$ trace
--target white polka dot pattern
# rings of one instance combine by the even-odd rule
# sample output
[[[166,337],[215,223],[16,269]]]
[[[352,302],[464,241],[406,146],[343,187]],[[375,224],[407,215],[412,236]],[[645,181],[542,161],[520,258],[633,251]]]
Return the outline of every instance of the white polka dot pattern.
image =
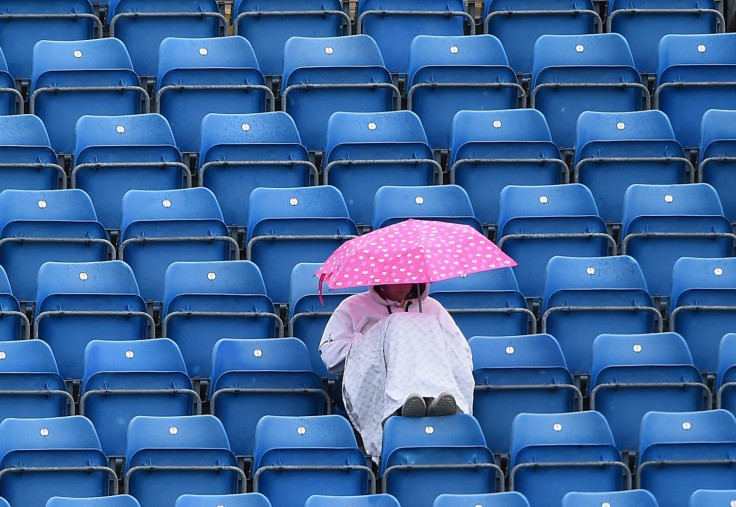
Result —
[[[411,219],[376,230],[345,242],[325,261],[315,274],[325,281],[331,289],[374,285],[433,282],[482,271],[515,266],[516,262],[507,255],[491,241],[470,226],[446,222]]]

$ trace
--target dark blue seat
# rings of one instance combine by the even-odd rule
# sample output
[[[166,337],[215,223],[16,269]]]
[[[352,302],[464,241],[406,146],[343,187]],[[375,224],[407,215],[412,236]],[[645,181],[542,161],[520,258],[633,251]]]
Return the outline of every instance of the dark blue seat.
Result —
[[[720,342],[718,352],[718,367],[716,381],[714,388],[714,392],[716,396],[716,408],[725,409],[736,415],[736,381],[736,333],[729,332],[724,335]]]
[[[734,130],[736,114],[731,110],[708,109],[703,115],[700,132],[701,132],[698,153],[697,181],[707,183],[713,186],[718,193],[726,216],[732,223],[736,222],[736,200],[730,190],[736,184],[733,180],[733,168],[736,161],[736,134]]]
[[[29,339],[31,334],[31,326],[28,318],[25,312],[21,310],[20,304],[12,289],[5,269],[0,266],[0,341],[7,341],[23,339]]]

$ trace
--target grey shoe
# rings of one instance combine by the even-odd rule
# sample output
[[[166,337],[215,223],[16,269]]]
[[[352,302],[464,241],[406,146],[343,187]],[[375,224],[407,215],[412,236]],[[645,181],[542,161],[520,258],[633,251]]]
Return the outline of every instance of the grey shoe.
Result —
[[[431,402],[427,410],[427,415],[432,416],[440,416],[453,415],[457,413],[457,406],[456,401],[453,395],[447,392],[442,392],[435,398]]]
[[[427,409],[426,404],[423,398],[417,394],[410,394],[406,399],[402,407],[400,412],[401,416],[410,417],[424,417]]]

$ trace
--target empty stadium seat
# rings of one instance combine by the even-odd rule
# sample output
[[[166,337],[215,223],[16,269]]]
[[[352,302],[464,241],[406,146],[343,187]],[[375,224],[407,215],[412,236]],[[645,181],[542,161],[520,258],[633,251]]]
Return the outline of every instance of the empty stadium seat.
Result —
[[[729,189],[733,187],[733,165],[736,161],[734,148],[736,148],[736,133],[734,129],[736,113],[730,110],[708,110],[703,114],[700,132],[700,139],[698,149],[697,181],[707,183],[713,186],[718,193],[724,210],[724,214],[732,223],[736,222],[736,201]]]
[[[6,341],[22,339],[29,339],[31,335],[31,327],[29,319],[24,311],[22,311],[18,300],[13,292],[5,269],[0,266],[0,341]]]
[[[256,265],[248,261],[214,261],[186,262],[176,261],[166,269],[164,280],[164,298],[162,314],[162,335],[170,338],[176,342],[181,350],[190,377],[205,380],[211,377],[212,351],[217,341],[222,338],[269,338],[283,335],[283,325],[266,291],[260,271]]]
[[[551,414],[521,413],[513,421],[511,440],[511,451],[508,476],[510,489],[522,493],[529,501],[531,507],[559,506],[563,496],[570,491],[614,491],[630,489],[631,483],[630,473],[615,445],[610,428],[602,414],[592,411]]]
[[[603,492],[571,492],[563,496],[561,507],[588,507],[592,505],[608,505],[618,507],[660,507],[651,492],[641,489],[634,490]]]
[[[441,494],[435,500],[432,507],[464,507],[472,504],[475,507],[529,507],[529,503],[522,494],[514,491],[480,494]]]
[[[262,417],[256,427],[252,481],[254,491],[264,494],[270,501],[273,507],[290,507],[304,504],[309,497],[316,494],[349,496],[375,493],[375,477],[363,453],[358,446],[353,430],[348,420],[342,416],[333,414],[316,416],[281,416],[267,415]]]
[[[484,4],[482,18],[485,32],[498,37],[506,50],[511,67],[528,81],[532,71],[532,61],[534,44],[539,36],[553,34],[585,34],[602,32],[603,23],[595,5],[592,0],[579,1],[575,0],[487,0]]]
[[[175,503],[175,507],[210,507],[214,504],[224,507],[271,507],[271,504],[265,496],[259,493],[242,493],[238,494],[218,495],[194,495],[186,494],[179,497]]]
[[[542,332],[550,333],[558,339],[570,369],[577,377],[590,375],[593,342],[598,335],[604,333],[646,333],[663,331],[663,319],[648,291],[644,276],[636,260],[626,255],[603,257],[574,257],[554,256],[547,263],[541,309],[541,322]]]
[[[141,298],[131,267],[120,261],[101,262],[49,262],[42,265],[38,273],[38,288],[34,318],[34,338],[39,338],[49,344],[54,353],[61,375],[66,379],[81,380],[84,369],[84,349],[91,340],[136,340],[153,337],[155,325],[152,316],[148,314],[145,301]]]
[[[102,448],[108,458],[122,459],[126,451],[126,439],[128,424],[133,417],[139,415],[157,416],[190,415],[201,413],[201,401],[186,373],[184,362],[176,344],[166,337],[148,340],[118,341],[92,340],[86,347],[84,353],[84,370],[80,392],[80,413],[92,421],[99,436]]]
[[[222,36],[228,21],[220,11],[216,0],[109,0],[107,19],[109,27],[109,35],[122,41],[129,50],[134,69],[140,76],[155,76],[158,62],[158,49],[162,41],[168,37],[183,37],[202,38]]]
[[[539,185],[526,186],[508,185],[500,193],[497,244],[519,264],[514,269],[522,294],[528,298],[542,298],[546,268],[549,259],[555,255],[587,257],[605,256],[616,252],[615,240],[609,235],[606,225],[598,213],[597,207],[589,189],[581,184]]]
[[[495,234],[498,218],[498,196],[506,185],[547,185],[569,182],[569,171],[557,146],[553,143],[547,122],[543,115],[535,109],[517,109],[490,111],[458,111],[453,120],[449,164],[449,181],[462,187],[467,191],[477,218]]]
[[[52,148],[59,154],[70,154],[74,151],[76,121],[83,115],[122,115],[148,112],[148,94],[141,86],[140,79],[133,69],[127,49],[119,39],[109,38],[74,41],[40,41],[34,46],[32,66],[32,74],[29,93],[29,112],[41,118],[47,128]]]
[[[76,122],[74,157],[74,166],[70,174],[70,187],[83,189],[91,198],[99,220],[107,229],[119,231],[121,224],[121,199],[127,190],[157,190],[191,187],[191,174],[189,168],[182,163],[182,156],[177,148],[169,123],[163,116],[153,113],[120,116],[83,116]]]
[[[433,155],[420,119],[412,111],[393,111],[389,112],[358,113],[337,112],[330,116],[327,127],[325,151],[322,174],[324,183],[337,187],[344,196],[350,216],[357,224],[369,227],[372,221],[375,192],[382,186],[393,185],[419,186],[440,183],[442,178],[442,168]]]
[[[311,495],[305,503],[305,507],[400,507],[397,499],[391,495],[383,493],[371,494],[373,495],[345,496]]]
[[[493,454],[487,446],[478,422],[470,414],[457,414],[449,416],[429,417],[390,417],[384,422],[380,470],[383,491],[395,496],[403,507],[429,506],[441,493],[492,493],[503,489],[501,482],[503,473],[496,463]]]
[[[446,150],[451,146],[453,118],[458,111],[469,109],[480,110],[511,109],[525,105],[525,92],[519,83],[513,70],[509,67],[504,48],[496,37],[485,34],[472,37],[418,35],[411,43],[409,51],[409,73],[406,86],[407,108],[418,114],[425,128],[430,145],[433,149]]]
[[[45,507],[48,499],[55,496],[72,497],[98,497],[117,493],[117,478],[113,469],[109,467],[92,423],[83,416],[56,417],[29,419],[9,418],[0,422],[0,490],[11,505],[21,505],[29,507]]]
[[[340,37],[292,37],[285,43],[283,75],[281,87],[281,108],[294,119],[304,144],[310,151],[320,152],[324,150],[325,134],[329,117],[336,111],[358,112],[365,111],[387,111],[399,109],[400,91],[393,83],[376,42],[368,34]]]
[[[636,487],[650,491],[655,497],[659,506],[687,507],[692,493],[699,489],[728,489],[733,487],[735,471],[732,458],[736,444],[736,420],[731,412],[716,409],[696,412],[648,412],[642,419],[636,477]]]
[[[124,194],[122,204],[121,232],[118,247],[118,257],[130,265],[137,279],[142,297],[159,304],[163,301],[166,268],[174,261],[236,260],[239,256],[237,241],[230,237],[215,195],[208,189],[201,187],[187,189],[154,191],[130,190]]]
[[[592,368],[589,395],[591,409],[602,413],[608,422],[618,448],[623,451],[635,452],[639,445],[638,432],[643,415],[651,410],[675,412],[684,412],[709,409],[711,405],[711,393],[702,380],[700,373],[693,363],[687,345],[681,336],[673,332],[642,334],[600,334],[593,343]]]
[[[672,185],[650,185],[634,184],[629,187],[624,196],[620,248],[620,253],[630,255],[637,260],[644,274],[650,294],[668,299],[672,286],[672,270],[676,260],[681,257],[705,257],[716,258],[733,256],[735,238],[730,222],[725,218],[716,190],[707,183]]]
[[[178,148],[183,152],[196,152],[200,149],[201,121],[207,113],[254,113],[274,110],[274,98],[271,89],[267,87],[251,45],[245,38],[237,36],[228,37],[190,38],[169,37],[160,42],[156,86],[156,108],[170,123]]]
[[[535,42],[529,105],[541,111],[547,119],[553,140],[558,147],[567,149],[573,148],[575,141],[575,125],[579,114],[585,111],[636,111],[649,108],[649,90],[642,83],[626,40],[621,35],[612,33],[575,35],[543,35]]]
[[[719,504],[724,505],[729,504],[735,500],[736,500],[736,490],[732,489],[716,490],[700,489],[693,492],[689,502],[688,507],[706,507]]]
[[[496,453],[508,455],[510,451],[512,421],[520,412],[555,413],[582,410],[583,395],[575,384],[559,345],[549,333],[510,336],[475,336],[468,338],[473,358],[473,372],[475,383],[473,406],[473,415],[480,423],[488,446]]]
[[[583,111],[577,121],[573,168],[573,181],[586,185],[594,195],[600,215],[607,223],[620,226],[624,193],[630,184],[676,184],[693,182],[695,172],[681,145],[676,140],[669,120],[665,114],[657,110],[627,112],[603,112]]]
[[[177,499],[184,494],[232,494],[245,492],[245,476],[230,448],[226,433],[219,420],[211,415],[189,415],[185,416],[137,416],[132,419],[128,427],[126,454],[123,479],[125,492],[135,497],[143,507],[174,506]]]
[[[105,261],[115,258],[114,248],[103,226],[98,220],[89,195],[78,189],[60,190],[7,190],[0,192],[0,263],[5,269],[15,297],[22,302],[34,302],[37,296],[37,275],[42,264],[49,261],[74,262]]]
[[[53,497],[48,500],[45,507],[141,507],[136,499],[129,495],[119,494],[114,496],[82,498],[62,497]]]
[[[719,343],[718,356],[718,366],[716,382],[714,388],[714,392],[716,396],[716,408],[721,408],[727,410],[736,415],[736,400],[734,388],[736,385],[736,334],[729,332],[724,335]]]
[[[217,198],[227,225],[245,229],[248,215],[248,197],[252,190],[258,187],[297,187],[317,184],[318,172],[301,140],[295,122],[285,113],[281,111],[247,114],[207,114],[202,121],[198,163],[199,184],[211,189]]]
[[[243,340],[223,339],[217,342],[213,352],[212,380],[209,390],[210,412],[221,420],[229,437],[233,451],[237,455],[252,459],[256,425],[263,415],[295,416],[318,415],[329,413],[330,399],[322,384],[320,377],[312,370],[309,354],[303,342],[294,337],[274,339],[269,338]]]
[[[8,115],[0,117],[0,156],[3,160],[0,164],[0,173],[2,177],[0,189],[23,189],[34,190],[67,188],[66,175],[63,168],[59,165],[57,155],[51,147],[47,131],[43,123],[36,115]]]
[[[346,205],[341,193],[335,187],[323,185],[311,187],[277,188],[257,188],[250,194],[248,225],[246,240],[246,258],[254,262],[260,269],[265,282],[267,295],[277,304],[287,304],[289,296],[289,280],[293,266],[300,262],[323,262],[344,241],[356,236],[358,232],[355,224],[349,217]]]

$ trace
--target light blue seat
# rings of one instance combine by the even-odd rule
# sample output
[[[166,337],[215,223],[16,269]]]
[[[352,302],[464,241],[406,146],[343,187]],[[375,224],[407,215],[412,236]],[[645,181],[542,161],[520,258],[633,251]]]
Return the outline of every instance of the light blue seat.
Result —
[[[180,348],[190,377],[205,381],[211,377],[212,351],[217,341],[222,338],[269,338],[283,335],[283,325],[266,291],[260,271],[256,265],[248,261],[226,261],[174,262],[166,269],[164,280],[164,297],[161,321],[162,335],[173,339]]]
[[[475,507],[529,507],[529,503],[522,494],[514,491],[480,494],[443,494],[438,496],[431,507],[463,507],[471,505]]]
[[[59,497],[53,497],[48,500],[45,507],[73,507],[77,506],[82,507],[141,507],[136,499],[129,495],[119,494],[114,496],[83,498]]]
[[[469,414],[456,414],[451,416],[429,417],[390,417],[384,422],[380,469],[382,490],[396,497],[403,507],[415,507],[431,505],[437,496],[448,493],[492,493],[503,490],[503,474],[485,440],[478,421]]]
[[[525,105],[525,92],[518,82],[513,69],[509,66],[505,51],[499,40],[491,35],[483,34],[472,37],[419,35],[412,40],[409,50],[409,72],[406,85],[407,109],[414,111],[422,121],[431,147],[437,150],[447,150],[451,146],[453,118],[458,111],[470,109],[480,110],[512,109]]]
[[[305,503],[305,507],[396,507],[400,507],[397,499],[391,495],[384,493],[370,494],[372,495],[345,496],[311,495]]]
[[[295,123],[288,114],[280,111],[248,114],[228,114],[210,113],[203,118],[201,126],[201,143],[199,148],[198,167],[200,184],[212,190],[217,198],[227,225],[245,229],[247,224],[248,208],[248,197],[253,189],[260,187],[294,187],[316,185],[318,177],[318,172],[302,142]]]
[[[603,23],[593,0],[509,0],[489,0],[484,3],[482,16],[484,32],[498,37],[506,50],[511,68],[528,80],[532,70],[532,59],[534,44],[539,36],[553,34],[580,34],[599,33],[603,31]]]
[[[153,318],[147,311],[146,303],[141,297],[131,267],[120,261],[100,262],[49,262],[42,265],[38,273],[38,287],[34,318],[34,336],[48,343],[53,350],[62,378],[79,380],[83,377],[85,348],[91,340],[138,340],[153,337],[155,324]]]
[[[733,256],[735,238],[730,222],[725,218],[717,193],[713,187],[704,183],[673,185],[630,185],[624,196],[620,248],[620,253],[629,255],[636,259],[644,274],[650,294],[667,301],[672,287],[673,266],[679,257],[701,257],[716,258]]]
[[[604,503],[614,507],[660,507],[651,492],[641,489],[636,490],[601,492],[571,492],[566,494],[562,500],[561,507],[587,507],[591,505],[603,505]]]
[[[126,437],[128,425],[132,418],[139,415],[157,416],[190,415],[201,413],[201,401],[186,373],[184,362],[176,344],[168,338],[126,341],[92,340],[84,350],[84,370],[80,391],[80,413],[92,421],[99,436],[102,448],[108,458],[122,459],[126,451]]]
[[[530,334],[511,336],[472,336],[468,341],[472,353],[475,384],[473,403],[473,414],[480,424],[488,446],[495,452],[507,456],[510,452],[512,423],[517,414],[524,412],[547,413],[558,413],[582,410],[583,395],[575,384],[557,340],[549,334]]]
[[[70,41],[59,41],[41,40],[34,46],[29,94],[29,112],[41,118],[47,128],[52,148],[59,154],[72,154],[74,149],[76,121],[83,115],[124,115],[148,112],[148,94],[141,86],[139,77],[134,70],[127,49],[119,39],[108,37],[101,39]]]
[[[74,164],[70,176],[70,187],[84,190],[91,198],[99,220],[107,229],[119,231],[121,224],[121,205],[123,196],[127,190],[156,190],[185,188],[191,186],[191,174],[189,169],[182,161],[182,157],[176,145],[169,123],[163,116],[153,113],[113,116],[83,116],[76,122],[74,157]]]
[[[169,120],[178,148],[183,152],[196,152],[200,149],[201,121],[207,113],[253,113],[273,110],[273,94],[267,86],[250,43],[242,36],[216,37],[207,38],[189,38],[167,37],[160,43],[156,84],[156,110]]]
[[[336,186],[344,196],[350,216],[357,224],[370,227],[374,211],[373,207],[375,193],[381,186],[402,185],[431,185],[439,183],[442,177],[442,168],[434,158],[423,126],[418,116],[410,111],[392,111],[386,112],[359,113],[337,112],[330,116],[327,126],[325,152],[322,171],[324,184]]]
[[[720,342],[718,352],[718,366],[716,382],[714,389],[714,393],[716,396],[716,407],[727,410],[736,415],[736,392],[733,387],[736,387],[736,333],[729,332],[724,335]]]
[[[120,40],[128,47],[135,72],[142,76],[156,76],[158,49],[162,41],[168,37],[185,37],[200,38],[223,36],[227,21],[215,0],[109,0],[107,19],[109,27],[109,36]]]
[[[506,185],[547,185],[569,182],[569,171],[558,148],[553,142],[545,117],[536,109],[516,109],[489,111],[459,111],[453,118],[449,165],[449,181],[462,187],[467,191],[476,215],[481,222],[495,233],[498,219],[498,196]]]
[[[665,114],[657,110],[627,112],[603,112],[583,111],[578,118],[573,166],[573,181],[586,185],[594,195],[601,217],[609,224],[620,225],[624,193],[630,184],[676,184],[693,182],[695,172],[692,164],[674,135],[670,121]]]
[[[217,506],[228,507],[271,507],[271,504],[265,496],[259,493],[240,493],[238,494],[216,495],[197,495],[185,494],[180,496],[176,501],[174,507],[211,507],[215,502]]]
[[[736,490],[732,489],[716,490],[700,489],[693,492],[689,502],[688,507],[705,507],[719,504],[726,505],[736,499]]]
[[[600,334],[593,343],[592,366],[589,394],[591,408],[603,414],[608,422],[618,448],[623,451],[635,452],[639,447],[638,431],[644,414],[653,410],[665,412],[684,412],[711,409],[711,393],[694,364],[687,345],[681,336],[673,332],[639,334]]]
[[[314,416],[285,416],[267,415],[262,417],[256,427],[254,447],[254,459],[252,469],[253,490],[264,494],[270,501],[273,507],[290,507],[304,504],[311,495],[331,495],[349,496],[375,494],[375,477],[362,450],[358,446],[353,430],[347,418],[335,414]]]
[[[0,424],[0,489],[4,498],[12,505],[21,505],[29,507],[45,507],[50,497],[96,497],[117,494],[117,478],[113,469],[109,467],[93,425],[86,417],[72,416],[28,419],[10,418],[3,420]]]
[[[649,412],[642,418],[635,487],[652,493],[660,506],[687,507],[691,496],[697,489],[729,489],[733,487],[736,473],[733,466],[733,456],[736,445],[736,420],[731,412],[717,409],[693,412]]]
[[[575,127],[578,116],[584,111],[636,111],[649,108],[649,93],[634,65],[633,57],[626,41],[621,35],[612,33],[575,35],[541,35],[535,44],[533,54],[533,67],[530,88],[530,106],[539,109],[547,118],[554,143],[562,149],[574,148],[575,140]]]
[[[281,108],[294,119],[304,144],[311,153],[324,151],[325,136],[328,120],[332,113],[339,111],[353,112],[390,111],[399,109],[400,92],[393,83],[376,42],[368,34],[338,37],[292,37],[286,41],[284,48],[283,78],[281,85]]]
[[[714,109],[706,111],[702,117],[698,155],[697,181],[707,183],[713,186],[718,193],[723,207],[725,216],[732,222],[736,222],[736,200],[729,190],[735,184],[733,180],[733,166],[736,161],[736,134],[734,130],[736,114],[731,110]]]

